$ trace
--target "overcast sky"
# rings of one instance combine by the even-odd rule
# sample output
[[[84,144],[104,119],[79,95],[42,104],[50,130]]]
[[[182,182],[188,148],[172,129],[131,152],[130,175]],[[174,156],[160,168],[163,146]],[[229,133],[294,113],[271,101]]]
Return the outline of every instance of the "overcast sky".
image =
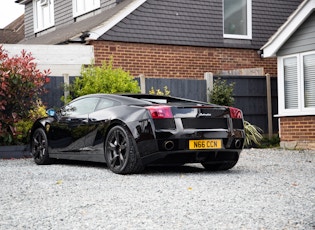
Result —
[[[2,29],[20,16],[24,13],[24,5],[19,4],[15,3],[15,0],[0,0],[0,29]]]

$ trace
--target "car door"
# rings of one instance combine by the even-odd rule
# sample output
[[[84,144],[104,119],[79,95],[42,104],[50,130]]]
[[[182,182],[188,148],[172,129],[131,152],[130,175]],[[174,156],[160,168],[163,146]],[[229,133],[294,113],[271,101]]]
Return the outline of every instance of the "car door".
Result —
[[[84,150],[85,146],[85,140],[90,131],[89,126],[89,114],[94,111],[98,103],[99,97],[88,97],[76,100],[63,107],[58,114],[59,119],[51,124],[49,137],[51,149],[51,153],[74,152],[78,153]]]
[[[113,114],[111,112],[111,108],[120,105],[120,103],[114,100],[107,98],[100,98],[100,99],[95,109],[95,111],[89,114],[89,134],[86,139],[85,142],[87,148],[85,149],[88,149],[92,151],[96,154],[103,154],[104,134],[106,130],[109,125],[112,118],[113,118]]]

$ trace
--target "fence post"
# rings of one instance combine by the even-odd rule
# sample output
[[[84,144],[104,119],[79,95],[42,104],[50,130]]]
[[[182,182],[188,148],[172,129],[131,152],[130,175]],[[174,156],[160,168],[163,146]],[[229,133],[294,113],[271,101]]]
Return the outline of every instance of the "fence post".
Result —
[[[210,102],[210,93],[213,89],[213,73],[211,72],[208,72],[204,73],[204,78],[206,81],[206,88],[207,102],[211,103]]]
[[[65,73],[64,75],[63,73],[64,83],[64,102],[66,105],[67,101],[67,97],[68,98],[70,93],[69,90],[70,81],[69,74]]]
[[[139,75],[140,79],[140,85],[141,93],[144,94],[146,93],[146,89],[145,76],[142,74]]]
[[[273,132],[272,115],[272,105],[271,88],[271,83],[270,74],[266,74],[266,80],[267,98],[267,107],[268,125],[268,138],[271,139]]]

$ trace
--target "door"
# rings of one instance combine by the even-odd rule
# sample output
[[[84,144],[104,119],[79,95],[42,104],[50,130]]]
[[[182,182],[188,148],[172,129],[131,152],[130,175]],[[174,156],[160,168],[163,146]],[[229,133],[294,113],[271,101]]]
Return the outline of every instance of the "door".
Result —
[[[89,114],[94,111],[99,100],[99,97],[88,97],[74,101],[62,108],[58,114],[58,119],[50,125],[49,139],[51,148],[51,153],[74,152],[79,152],[83,151],[86,146],[85,144],[85,140],[90,131],[89,126]]]
[[[105,134],[106,130],[110,124],[111,119],[116,116],[116,114],[112,114],[111,108],[120,105],[120,103],[116,101],[106,98],[100,98],[100,99],[95,109],[95,111],[89,114],[89,134],[86,139],[85,141],[86,145],[87,148],[92,150],[98,153],[98,154],[102,154],[103,152],[104,132]]]

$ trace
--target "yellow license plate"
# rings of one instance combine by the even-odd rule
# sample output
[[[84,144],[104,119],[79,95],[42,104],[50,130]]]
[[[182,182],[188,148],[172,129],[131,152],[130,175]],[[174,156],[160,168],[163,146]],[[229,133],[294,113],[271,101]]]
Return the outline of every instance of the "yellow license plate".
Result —
[[[220,139],[212,139],[210,140],[189,140],[189,148],[190,150],[203,149],[221,149],[222,147],[222,140]]]

